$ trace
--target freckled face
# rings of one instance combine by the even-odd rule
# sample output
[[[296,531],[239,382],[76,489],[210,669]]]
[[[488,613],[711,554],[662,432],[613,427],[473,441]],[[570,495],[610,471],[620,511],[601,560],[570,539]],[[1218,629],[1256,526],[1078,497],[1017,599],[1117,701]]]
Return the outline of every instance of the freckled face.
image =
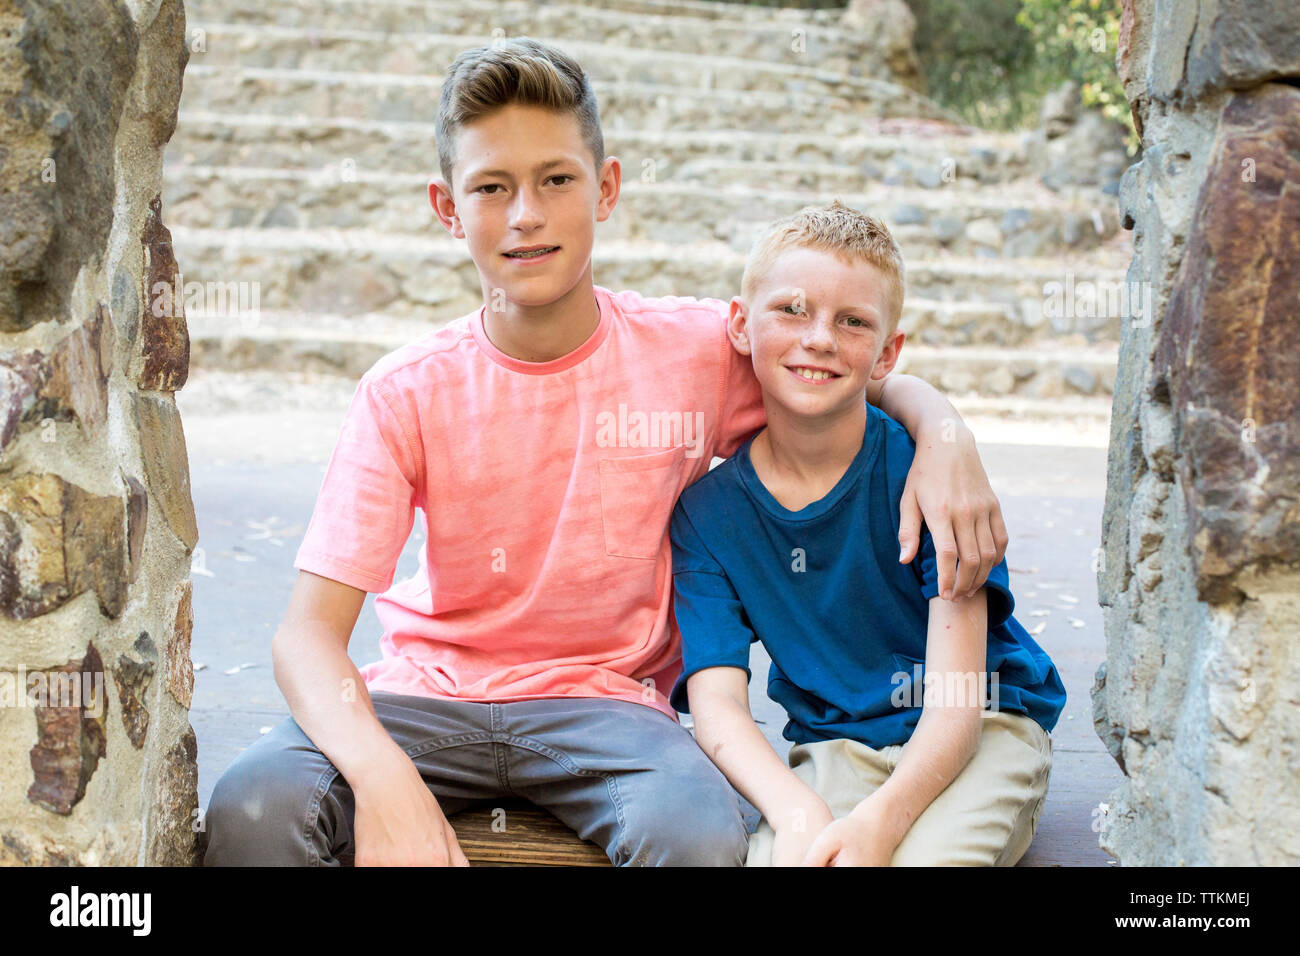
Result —
[[[885,284],[880,269],[862,261],[846,262],[829,253],[798,247],[781,254],[756,287],[744,329],[754,368],[767,400],[773,400],[798,416],[819,416],[837,412],[860,400],[868,381],[887,375],[893,360],[880,361],[886,350],[902,344],[889,329]]]

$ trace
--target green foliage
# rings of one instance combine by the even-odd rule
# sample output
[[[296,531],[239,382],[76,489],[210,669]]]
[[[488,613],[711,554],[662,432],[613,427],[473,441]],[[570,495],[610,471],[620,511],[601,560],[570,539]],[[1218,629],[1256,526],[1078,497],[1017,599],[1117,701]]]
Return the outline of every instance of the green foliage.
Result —
[[[1131,117],[1115,65],[1121,9],[1119,0],[908,0],[918,22],[915,44],[934,99],[976,124],[988,128],[1015,129],[1034,125],[1043,95],[1070,79],[1078,84],[1084,105],[1099,108],[1106,116],[1128,128],[1130,153],[1138,146]]]
[[[1028,128],[1035,125],[1043,96],[1068,79],[1078,83],[1085,106],[1100,108],[1105,115],[1128,128],[1130,153],[1136,149],[1137,139],[1115,64],[1121,8],[1119,0],[906,0],[917,20],[914,43],[932,98],[970,123],[988,129]],[[811,9],[845,8],[848,0],[739,0],[754,6],[778,6]]]
[[[1033,125],[1042,91],[1034,58],[1034,49],[1027,32],[1017,21],[1021,0],[907,0],[917,20],[914,43],[932,98],[970,122],[984,128],[1007,129]]]
[[[1041,63],[1053,65],[1060,79],[1071,79],[1079,84],[1084,105],[1098,108],[1109,118],[1128,127],[1131,147],[1136,139],[1129,107],[1115,66],[1121,11],[1118,0],[1021,0],[1022,8],[1016,20],[1032,37],[1035,58]]]

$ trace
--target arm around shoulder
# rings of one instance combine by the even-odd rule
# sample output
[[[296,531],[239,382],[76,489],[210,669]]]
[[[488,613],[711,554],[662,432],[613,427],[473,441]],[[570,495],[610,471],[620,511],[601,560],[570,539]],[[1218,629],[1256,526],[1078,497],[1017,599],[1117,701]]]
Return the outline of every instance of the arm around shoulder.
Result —
[[[919,547],[922,520],[930,530],[938,553],[940,593],[943,597],[973,596],[986,580],[990,571],[1003,559],[1009,539],[998,502],[980,458],[974,436],[948,400],[929,384],[912,376],[893,373],[877,383],[867,398],[905,427],[917,448],[900,505],[900,563],[912,562]]]

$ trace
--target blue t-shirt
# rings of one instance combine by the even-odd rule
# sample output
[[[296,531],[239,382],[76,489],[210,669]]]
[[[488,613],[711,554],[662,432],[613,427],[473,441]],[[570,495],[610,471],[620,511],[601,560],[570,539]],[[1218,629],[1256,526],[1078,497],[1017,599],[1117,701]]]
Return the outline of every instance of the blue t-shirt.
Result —
[[[682,633],[684,669],[670,697],[677,710],[687,712],[686,678],[698,670],[719,665],[748,669],[751,642],[761,640],[772,659],[767,693],[790,715],[783,736],[798,744],[846,737],[876,748],[908,741],[920,717],[930,598],[938,594],[936,552],[925,526],[918,555],[909,565],[897,562],[900,501],[916,446],[900,424],[869,405],[862,447],[841,479],[825,497],[794,513],[781,505],[759,480],[749,457],[753,436],[736,453],[683,492],[671,520],[675,613]],[[1063,709],[1066,692],[1053,662],[1011,615],[1014,607],[1005,560],[992,569],[985,586],[988,611],[987,670],[990,697],[996,688],[998,709],[1029,715],[1050,733]]]

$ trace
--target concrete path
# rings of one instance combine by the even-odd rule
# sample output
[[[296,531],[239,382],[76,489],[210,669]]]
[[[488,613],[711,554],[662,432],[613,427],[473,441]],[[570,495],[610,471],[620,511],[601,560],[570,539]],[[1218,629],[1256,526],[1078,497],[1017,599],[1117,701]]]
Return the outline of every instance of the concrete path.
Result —
[[[354,385],[343,380],[304,379],[286,385],[284,376],[224,375],[196,372],[177,398],[185,424],[200,537],[195,555],[193,656],[196,672],[191,721],[199,741],[199,805],[206,807],[217,778],[244,747],[289,714],[271,671],[270,640],[283,615],[297,573],[292,564]],[[1106,455],[1100,432],[1035,424],[1032,431],[1008,422],[971,420],[977,436],[996,436],[997,443],[981,444],[981,455],[1003,504],[1012,541],[1008,554],[1017,618],[1030,629],[1061,670],[1070,699],[1053,736],[1055,759],[1048,799],[1033,844],[1021,865],[1106,865],[1113,861],[1097,847],[1096,810],[1123,777],[1092,730],[1089,688],[1106,649],[1091,562],[1099,541]],[[767,659],[760,645],[755,645],[750,702],[767,735],[783,754],[790,744],[780,738],[785,717],[765,696]],[[381,630],[369,595],[348,649],[358,666],[378,658]],[[399,560],[398,580],[413,573],[420,539],[417,528]]]

